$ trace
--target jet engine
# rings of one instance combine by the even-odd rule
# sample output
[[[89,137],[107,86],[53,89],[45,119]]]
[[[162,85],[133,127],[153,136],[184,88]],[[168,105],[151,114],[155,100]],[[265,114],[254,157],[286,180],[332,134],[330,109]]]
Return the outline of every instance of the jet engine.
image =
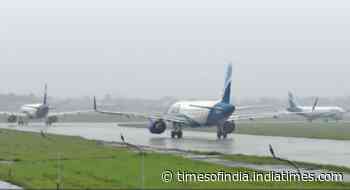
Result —
[[[58,117],[56,116],[49,116],[46,121],[46,124],[51,125],[53,123],[58,122]]]
[[[13,123],[17,122],[18,118],[16,115],[11,115],[7,118],[7,122],[9,123]]]
[[[224,123],[223,128],[224,132],[227,134],[234,132],[235,128],[236,127],[234,122],[228,122],[228,121]]]
[[[164,132],[166,128],[166,123],[162,120],[157,120],[155,121],[151,121],[149,125],[149,129],[151,133],[156,134],[160,134]]]

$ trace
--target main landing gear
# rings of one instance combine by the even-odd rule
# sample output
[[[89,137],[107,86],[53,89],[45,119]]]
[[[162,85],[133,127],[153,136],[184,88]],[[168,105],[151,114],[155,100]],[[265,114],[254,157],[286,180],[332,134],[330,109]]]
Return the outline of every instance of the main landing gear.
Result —
[[[17,122],[17,125],[20,126],[24,126],[28,125],[28,121],[24,120],[26,119],[20,118],[19,118]]]
[[[218,125],[217,128],[217,138],[220,139],[222,138],[225,139],[227,138],[227,134],[224,129],[223,125]]]
[[[182,128],[180,124],[178,124],[174,123],[173,126],[173,130],[171,132],[171,138],[173,138],[178,137],[176,138],[181,139],[183,136]]]
[[[48,127],[52,125],[52,121],[51,123],[47,118],[45,121],[45,125]]]

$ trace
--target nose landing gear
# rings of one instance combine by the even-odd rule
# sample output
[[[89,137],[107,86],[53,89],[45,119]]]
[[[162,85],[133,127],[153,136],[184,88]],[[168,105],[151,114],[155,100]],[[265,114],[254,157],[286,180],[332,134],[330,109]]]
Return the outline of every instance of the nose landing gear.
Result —
[[[224,129],[222,125],[218,125],[220,126],[217,126],[217,138],[220,139],[222,138],[225,139],[227,138],[227,134]]]

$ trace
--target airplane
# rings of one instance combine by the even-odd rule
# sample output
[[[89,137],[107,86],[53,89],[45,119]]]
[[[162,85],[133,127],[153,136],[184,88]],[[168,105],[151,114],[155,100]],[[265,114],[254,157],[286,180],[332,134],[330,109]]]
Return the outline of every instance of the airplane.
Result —
[[[344,114],[347,113],[343,108],[336,106],[327,107],[325,106],[317,106],[319,98],[316,98],[314,103],[313,106],[301,106],[297,101],[293,94],[290,92],[288,92],[288,98],[289,106],[286,110],[291,114],[294,114],[299,115],[304,117],[310,122],[311,122],[316,119],[324,119],[328,123],[328,119],[332,119],[338,122],[338,121],[343,119]]]
[[[228,64],[225,76],[224,85],[224,91],[220,100],[214,101],[179,101],[170,106],[167,112],[163,114],[159,113],[151,114],[144,113],[124,112],[105,111],[97,109],[96,98],[94,96],[94,110],[99,113],[103,114],[116,115],[130,117],[138,117],[150,120],[148,128],[151,133],[156,134],[160,134],[164,132],[169,124],[172,124],[171,139],[176,137],[179,139],[183,137],[182,129],[186,127],[198,128],[207,127],[217,127],[217,139],[227,138],[227,135],[235,131],[236,126],[235,121],[240,120],[251,120],[257,118],[273,117],[273,115],[267,114],[268,115],[262,114],[259,115],[255,114],[236,114],[235,111],[250,109],[254,108],[254,106],[246,106],[240,107],[230,104],[232,76],[232,64]]]
[[[30,104],[26,104],[22,106],[21,105],[20,111],[16,113],[14,112],[5,112],[7,111],[0,112],[0,115],[6,116],[7,118],[7,122],[10,123],[16,123],[20,126],[28,125],[28,121],[31,120],[39,120],[44,119],[47,126],[49,126],[53,124],[51,123],[58,122],[58,117],[61,116],[69,115],[80,114],[84,112],[90,112],[88,111],[82,111],[66,112],[50,113],[51,108],[52,109],[49,105],[47,101],[47,86],[45,83],[45,87],[43,101],[42,103]]]

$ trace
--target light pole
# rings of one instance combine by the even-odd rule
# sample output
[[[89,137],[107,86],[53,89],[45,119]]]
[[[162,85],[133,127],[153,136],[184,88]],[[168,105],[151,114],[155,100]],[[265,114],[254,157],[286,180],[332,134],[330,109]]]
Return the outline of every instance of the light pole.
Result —
[[[270,153],[272,156],[272,158],[283,162],[286,162],[294,167],[298,172],[301,178],[301,175],[302,177],[301,172],[299,168],[296,163],[293,162],[289,160],[281,158],[276,156],[272,146],[273,145],[269,144],[269,149]]]
[[[120,136],[120,137],[124,145],[125,144],[127,147],[131,147],[136,149],[142,157],[141,158],[141,169],[140,167],[141,173],[141,189],[144,189],[144,155],[145,153],[141,147],[131,144],[126,142],[124,137],[121,133]]]

